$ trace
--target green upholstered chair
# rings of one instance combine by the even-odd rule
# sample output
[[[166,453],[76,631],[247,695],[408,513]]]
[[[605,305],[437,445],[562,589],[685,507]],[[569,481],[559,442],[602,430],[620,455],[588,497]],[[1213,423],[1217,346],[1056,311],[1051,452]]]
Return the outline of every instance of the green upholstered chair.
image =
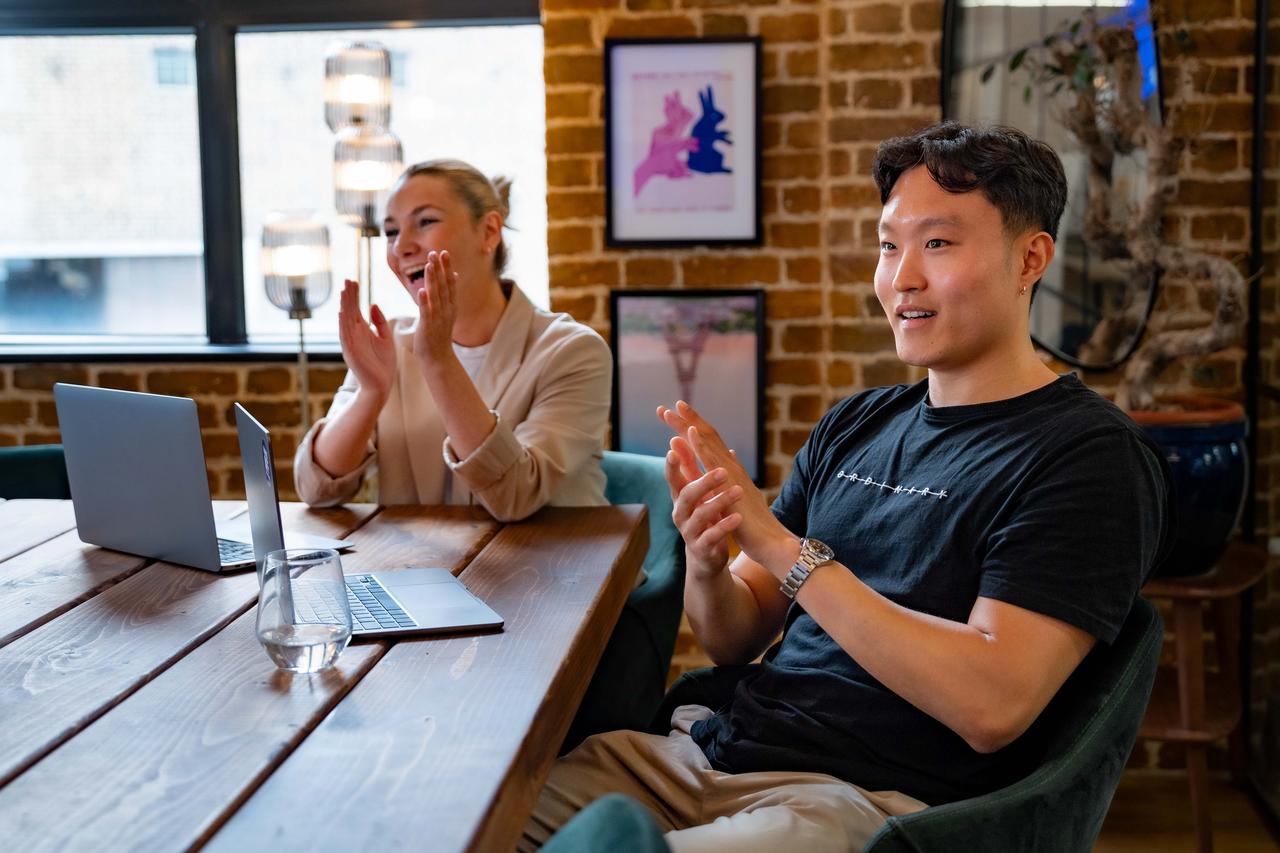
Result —
[[[932,807],[910,815],[891,818],[863,849],[863,853],[930,853],[946,851],[1088,851],[1093,847],[1135,739],[1152,689],[1163,636],[1161,620],[1154,606],[1141,597],[1135,604],[1114,644],[1096,647],[1064,685],[1026,735],[1044,744],[1044,754],[1037,768],[1025,778],[1005,788],[980,797]],[[749,667],[708,668],[687,673],[673,685],[650,726],[651,732],[667,734],[672,711],[681,704],[700,704],[716,709],[724,705]]]
[[[542,853],[598,853],[605,850],[611,853],[670,853],[660,829],[648,811],[633,799],[620,794],[610,794],[596,800],[572,818],[541,849]]]
[[[63,449],[60,444],[0,448],[0,498],[8,499],[31,498],[56,499],[69,499],[71,495],[66,469]]]
[[[645,581],[630,593],[566,739],[562,751],[567,751],[591,734],[620,729],[645,729],[662,699],[682,613],[685,560],[683,542],[671,519],[673,504],[663,473],[663,458],[620,452],[605,452],[603,466],[607,479],[606,496],[611,504],[646,504],[650,535],[649,547],[643,566]]]

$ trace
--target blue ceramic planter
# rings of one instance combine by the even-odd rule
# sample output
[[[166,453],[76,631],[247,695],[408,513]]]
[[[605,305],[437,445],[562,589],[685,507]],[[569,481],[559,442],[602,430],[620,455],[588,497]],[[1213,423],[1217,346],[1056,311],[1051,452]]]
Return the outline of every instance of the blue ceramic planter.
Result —
[[[1239,522],[1248,483],[1246,447],[1247,422],[1238,404],[1185,398],[1187,404],[1202,403],[1216,407],[1203,412],[1204,421],[1184,423],[1158,422],[1159,413],[1130,412],[1150,437],[1160,445],[1172,471],[1175,520],[1175,543],[1171,553],[1155,571],[1158,576],[1184,576],[1201,574],[1210,570],[1221,555],[1227,539]],[[1180,419],[1193,420],[1194,414],[1188,411]]]

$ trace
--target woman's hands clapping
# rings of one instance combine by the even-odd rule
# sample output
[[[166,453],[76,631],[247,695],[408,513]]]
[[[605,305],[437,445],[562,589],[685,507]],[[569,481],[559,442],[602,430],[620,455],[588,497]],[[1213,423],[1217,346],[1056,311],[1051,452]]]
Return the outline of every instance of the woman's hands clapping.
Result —
[[[344,360],[357,379],[360,387],[375,395],[378,400],[385,401],[393,384],[396,368],[395,346],[390,327],[380,308],[376,304],[371,307],[371,323],[366,321],[360,312],[359,301],[359,285],[351,280],[346,280],[340,297],[339,320],[339,337]]]
[[[436,363],[452,355],[453,328],[457,315],[456,289],[457,285],[457,274],[453,271],[448,251],[432,251],[428,255],[423,278],[423,287],[415,294],[420,315],[413,339],[413,349],[415,356],[430,363]]]

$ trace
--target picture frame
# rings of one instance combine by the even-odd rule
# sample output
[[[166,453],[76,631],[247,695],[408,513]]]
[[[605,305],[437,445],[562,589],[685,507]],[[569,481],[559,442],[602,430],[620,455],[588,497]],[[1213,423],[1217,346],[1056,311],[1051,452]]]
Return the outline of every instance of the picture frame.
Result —
[[[757,246],[763,242],[761,190],[762,158],[761,37],[719,37],[715,38],[606,39],[604,47],[604,97],[606,217],[605,244],[610,247]]]
[[[757,484],[763,485],[765,445],[765,298],[763,289],[714,289],[614,289],[610,295],[610,342],[614,353],[612,421],[612,446],[614,450],[660,456],[666,455],[672,433],[656,416],[657,405],[673,406],[679,398],[689,403],[714,426]]]

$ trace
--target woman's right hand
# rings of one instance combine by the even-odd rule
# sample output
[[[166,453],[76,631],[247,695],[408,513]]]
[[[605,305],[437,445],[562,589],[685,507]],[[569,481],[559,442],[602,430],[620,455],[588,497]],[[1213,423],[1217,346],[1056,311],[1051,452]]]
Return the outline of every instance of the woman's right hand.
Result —
[[[695,455],[685,439],[676,437],[671,440],[664,473],[670,488],[674,504],[672,519],[686,544],[687,569],[691,577],[703,579],[718,575],[727,568],[729,557],[729,537],[742,521],[742,514],[730,509],[743,492],[740,486],[727,483],[726,473],[721,467],[700,475]]]
[[[346,280],[340,298],[339,321],[339,337],[345,364],[355,375],[361,388],[375,394],[378,400],[385,402],[394,380],[397,358],[391,329],[379,307],[375,304],[371,309],[371,323],[366,321],[360,312],[359,301],[359,285],[351,280]]]

